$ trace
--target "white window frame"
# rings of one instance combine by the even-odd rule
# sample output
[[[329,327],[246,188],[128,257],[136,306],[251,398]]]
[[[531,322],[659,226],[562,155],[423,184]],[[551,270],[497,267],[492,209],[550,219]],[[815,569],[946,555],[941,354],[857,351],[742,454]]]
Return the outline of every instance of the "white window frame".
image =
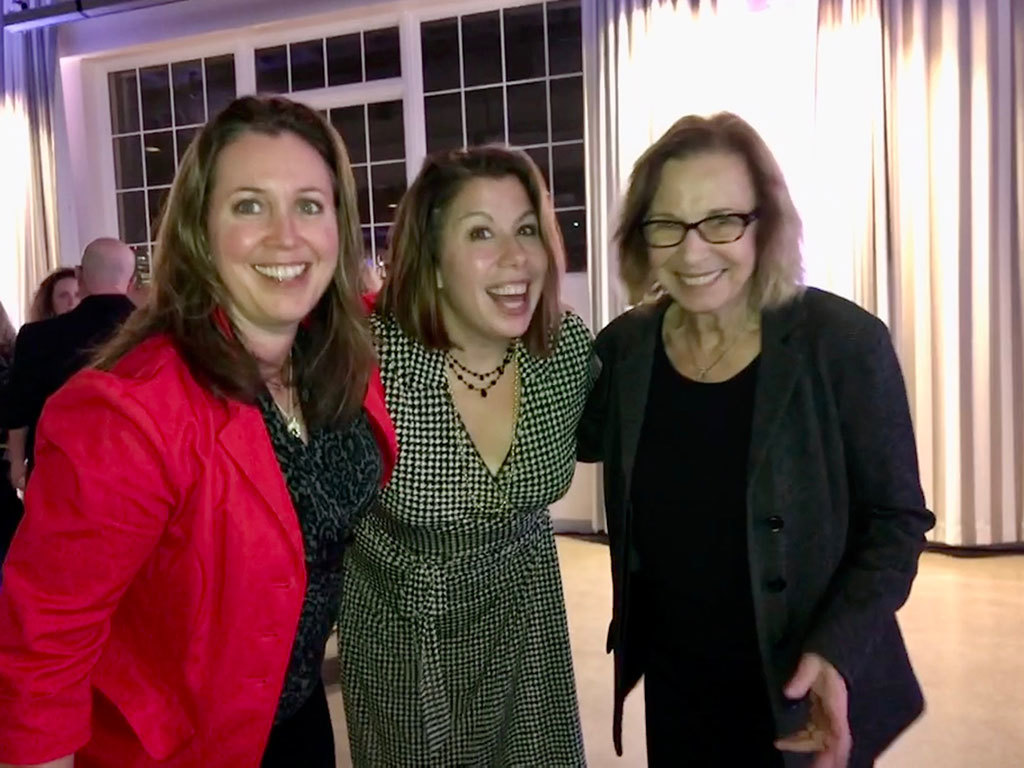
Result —
[[[401,99],[403,103],[407,181],[411,184],[426,155],[423,78],[421,56],[420,25],[425,22],[537,4],[541,0],[458,0],[425,8],[410,9],[408,2],[370,5],[340,10],[335,14],[296,18],[257,28],[238,28],[192,37],[184,37],[129,49],[78,58],[81,95],[78,105],[72,104],[67,116],[69,124],[83,126],[84,136],[74,144],[86,155],[76,160],[78,185],[89,185],[88,199],[79,203],[80,240],[90,239],[90,233],[111,234],[119,232],[117,213],[108,75],[113,72],[228,54],[234,54],[236,90],[239,95],[255,93],[255,53],[257,49],[396,26],[399,27],[402,77],[317,89],[288,95],[318,109]],[[592,218],[594,209],[590,193],[587,111],[584,107],[584,141],[588,215]],[[585,99],[588,85],[587,52],[584,44],[583,78]],[[588,0],[581,0],[581,13],[586,17]],[[595,253],[592,238],[588,238],[588,251]],[[75,66],[65,70],[75,75]]]

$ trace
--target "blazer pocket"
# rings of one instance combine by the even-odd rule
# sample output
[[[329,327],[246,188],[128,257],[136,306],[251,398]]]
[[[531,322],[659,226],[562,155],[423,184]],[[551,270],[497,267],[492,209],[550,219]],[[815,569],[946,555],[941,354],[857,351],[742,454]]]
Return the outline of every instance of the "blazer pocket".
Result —
[[[107,666],[105,671],[95,673],[91,685],[117,709],[136,735],[141,745],[150,756],[157,760],[165,760],[177,753],[195,734],[195,726],[177,697],[164,686],[158,684],[140,670],[139,665],[130,665],[115,670]]]

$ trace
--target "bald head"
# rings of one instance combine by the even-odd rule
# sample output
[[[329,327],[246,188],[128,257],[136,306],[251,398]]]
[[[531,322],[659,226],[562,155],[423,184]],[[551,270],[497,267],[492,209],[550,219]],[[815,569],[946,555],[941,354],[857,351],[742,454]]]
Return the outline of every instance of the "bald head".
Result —
[[[79,274],[80,292],[81,296],[105,294],[125,294],[135,271],[135,255],[127,245],[114,238],[100,238],[89,243],[83,254]]]

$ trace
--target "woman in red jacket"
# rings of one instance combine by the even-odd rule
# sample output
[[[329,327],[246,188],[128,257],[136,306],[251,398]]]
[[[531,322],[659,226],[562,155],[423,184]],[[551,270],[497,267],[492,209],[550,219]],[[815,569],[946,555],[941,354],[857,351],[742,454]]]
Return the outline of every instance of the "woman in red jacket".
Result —
[[[37,466],[27,491],[26,516],[9,553],[0,594],[0,764],[127,768],[146,766],[225,768],[334,765],[332,730],[320,675],[324,646],[339,604],[342,557],[353,523],[373,502],[394,461],[395,447],[358,295],[361,252],[354,181],[345,150],[337,135],[314,111],[282,98],[240,98],[203,129],[183,158],[160,228],[152,300],[102,352],[97,367],[80,373],[46,403],[37,438]]]

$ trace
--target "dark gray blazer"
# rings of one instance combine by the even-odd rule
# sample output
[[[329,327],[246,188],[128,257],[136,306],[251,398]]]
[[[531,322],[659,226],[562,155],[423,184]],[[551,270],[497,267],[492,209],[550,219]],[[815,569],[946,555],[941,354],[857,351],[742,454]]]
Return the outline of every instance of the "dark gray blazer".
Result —
[[[778,734],[793,732],[807,723],[807,702],[788,703],[781,693],[803,652],[818,652],[841,672],[848,683],[855,765],[868,764],[923,711],[923,701],[894,614],[907,599],[927,532],[935,518],[925,507],[904,380],[885,324],[856,305],[824,291],[809,289],[786,306],[763,313],[761,350],[747,478],[748,550],[759,644]],[[614,602],[607,649],[615,653],[615,709],[613,735],[620,755],[622,702],[643,673],[643,661],[635,646],[640,628],[630,615],[630,576],[640,565],[631,544],[631,478],[645,410],[655,346],[668,300],[624,313],[599,334],[594,349],[602,367],[579,428],[579,459],[604,462],[604,490],[612,559]],[[806,757],[787,754],[787,767],[806,764]],[[679,556],[685,558],[689,542],[679,541]],[[694,617],[694,632],[700,632],[700,617]]]

